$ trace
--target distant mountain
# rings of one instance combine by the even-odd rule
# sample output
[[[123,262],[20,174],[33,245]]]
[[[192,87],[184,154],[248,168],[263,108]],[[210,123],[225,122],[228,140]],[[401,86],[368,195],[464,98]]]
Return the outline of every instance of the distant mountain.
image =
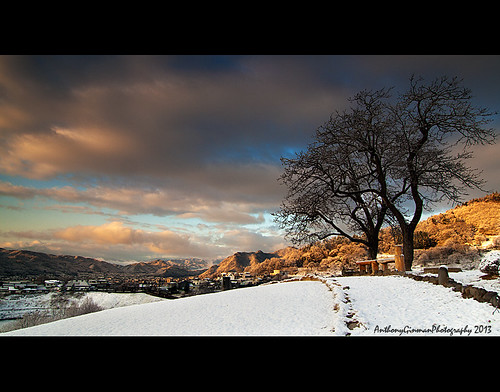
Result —
[[[158,262],[162,261],[166,263],[171,263],[173,264],[181,267],[188,270],[196,270],[205,269],[208,267],[209,263],[205,260],[197,258],[187,258],[183,259],[173,259],[165,260],[157,259],[149,262],[152,262],[150,263]]]
[[[209,277],[213,277],[225,272],[243,272],[248,267],[255,267],[267,260],[274,258],[279,257],[278,252],[270,253],[265,253],[260,250],[256,252],[237,252],[223,260],[220,264],[214,265],[202,274],[199,276],[202,278]]]
[[[205,269],[196,269],[198,270],[189,269],[171,260],[166,261],[162,260],[155,260],[148,262],[141,262],[122,266],[123,272],[128,275],[150,275],[162,277],[179,277],[196,276]]]
[[[83,274],[117,274],[121,273],[121,269],[119,265],[114,264],[95,259],[78,256],[60,255],[49,254],[24,250],[9,250],[0,248],[0,276],[31,276],[48,275],[56,277],[69,276],[77,276]]]
[[[37,276],[43,275],[62,278],[69,277],[108,275],[131,276],[139,276],[184,277],[196,275],[204,271],[203,267],[196,270],[192,267],[206,266],[206,262],[200,259],[190,259],[176,260],[165,261],[161,260],[135,263],[127,265],[120,265],[95,259],[78,256],[60,255],[49,254],[24,250],[9,250],[0,248],[0,277],[11,277],[16,276],[20,277]]]

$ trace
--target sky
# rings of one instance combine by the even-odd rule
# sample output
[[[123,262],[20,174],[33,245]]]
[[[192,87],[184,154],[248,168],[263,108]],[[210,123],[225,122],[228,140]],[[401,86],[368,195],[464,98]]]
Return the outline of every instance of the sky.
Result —
[[[428,80],[445,75],[463,77],[463,85],[472,90],[475,104],[500,112],[500,56],[278,55],[172,55],[154,56],[56,55],[20,56],[0,55],[0,247],[93,257],[121,263],[154,259],[195,257],[210,260],[224,258],[238,251],[274,251],[289,245],[270,214],[277,210],[286,192],[277,180],[282,172],[280,157],[291,157],[312,142],[315,130],[329,119],[331,113],[348,108],[348,99],[360,90],[395,86],[397,91],[405,91],[412,73]],[[489,191],[500,191],[498,145],[474,147],[475,156],[468,164],[481,170]],[[500,115],[489,125],[500,133]],[[484,196],[484,192],[472,191],[465,199]],[[434,211],[446,210],[452,205],[434,205]]]

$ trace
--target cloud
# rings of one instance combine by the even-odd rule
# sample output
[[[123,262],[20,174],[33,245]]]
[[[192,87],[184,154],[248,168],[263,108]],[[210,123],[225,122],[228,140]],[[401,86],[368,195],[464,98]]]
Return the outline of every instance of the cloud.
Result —
[[[0,158],[0,166],[3,172],[7,174],[23,176],[27,178],[40,179],[52,178],[64,173],[79,172],[83,174],[112,172],[134,148],[134,140],[108,129],[82,128],[68,128],[52,127],[49,131],[42,133],[22,133],[10,136],[2,149],[3,154]]]
[[[208,222],[243,224],[254,224],[263,222],[262,212],[274,207],[276,201],[265,197],[260,200],[256,193],[253,194],[254,201],[249,195],[240,197],[230,195],[226,198],[217,194],[201,191],[194,194],[185,193],[181,191],[162,188],[147,189],[135,187],[115,187],[97,186],[81,189],[70,186],[43,188],[27,187],[0,181],[0,195],[15,197],[21,199],[30,199],[39,197],[66,203],[83,203],[98,208],[106,208],[117,211],[121,215],[151,214],[157,216],[175,216],[182,219],[198,218]],[[70,206],[60,205],[49,207],[66,212],[101,213],[84,206]],[[259,188],[257,183],[254,188]]]
[[[410,64],[416,64],[428,71],[440,63],[452,64],[449,60],[435,57],[270,56],[199,57],[141,56],[60,56],[24,57],[4,56],[0,60],[0,85],[4,99],[0,101],[0,119],[0,171],[9,175],[37,179],[49,179],[67,175],[101,179],[107,183],[131,182],[137,186],[168,187],[186,195],[197,193],[204,198],[227,200],[270,196],[276,200],[279,193],[275,179],[280,175],[279,157],[294,149],[305,148],[316,128],[329,118],[330,113],[345,106],[347,97],[362,88],[370,88],[370,78],[377,77],[377,82],[392,84],[408,78]],[[468,64],[468,74],[487,62],[461,58],[459,62]],[[383,75],[388,68],[398,77],[389,80]]]
[[[53,96],[43,97],[44,75],[30,76],[31,83],[21,81],[20,75],[15,74],[5,85],[12,102],[9,112],[17,110],[19,115],[7,116],[13,120],[0,129],[0,171],[11,176],[42,180],[71,176],[109,184],[131,184],[134,189],[144,188],[146,207],[150,198],[165,199],[163,190],[174,196],[161,205],[152,201],[151,213],[162,215],[170,209],[178,212],[178,208],[165,206],[178,205],[181,200],[189,203],[183,213],[193,213],[194,197],[206,201],[276,203],[282,195],[276,180],[280,173],[278,159],[281,153],[280,142],[291,143],[304,131],[286,116],[285,108],[273,109],[272,101],[280,102],[279,91],[268,86],[264,92],[258,89],[268,84],[261,80],[256,87],[253,79],[236,74],[213,77],[206,76],[194,78],[181,74],[170,74],[163,71],[150,79],[144,80],[138,74],[123,72],[123,83],[117,83],[115,79],[83,82],[72,79]],[[16,121],[31,112],[31,104],[43,100],[44,116],[38,127],[28,125],[28,120]],[[50,193],[46,191],[36,193],[61,200],[74,198],[70,191],[63,189]],[[101,191],[95,198],[90,190],[79,195],[91,198],[94,204],[106,204],[106,196]],[[135,195],[121,193],[116,188],[109,200],[117,201],[115,208],[121,208],[120,197],[136,199]],[[303,101],[298,90],[291,92],[288,86],[283,93],[288,101]],[[214,211],[205,213],[206,217],[214,222]],[[148,188],[163,189],[159,192],[147,192]],[[291,113],[296,112],[301,105],[297,102]],[[28,84],[33,94],[27,93]],[[130,203],[124,210],[130,211]],[[146,65],[140,64],[138,70]]]
[[[0,107],[7,115],[2,117],[6,123],[1,129],[5,142],[0,161],[0,169],[7,174],[43,179],[69,173],[104,176],[145,176],[157,178],[180,178],[208,164],[254,163],[264,160],[277,162],[281,152],[281,144],[303,143],[304,135],[311,133],[318,124],[316,118],[325,118],[338,98],[335,92],[304,81],[308,77],[305,71],[300,78],[289,76],[284,80],[280,68],[268,67],[262,72],[262,60],[241,58],[233,61],[242,63],[223,73],[187,73],[169,65],[168,59],[144,57],[114,57],[106,60],[97,58],[82,62],[81,69],[95,72],[95,78],[78,78],[77,74],[61,69],[70,61],[75,68],[72,58],[9,58],[2,60],[0,84],[9,102]],[[33,62],[41,62],[43,66],[39,70]],[[104,68],[96,73],[98,64]],[[47,95],[47,84],[52,89]]]
[[[125,226],[120,222],[113,222],[99,226],[76,226],[57,231],[54,234],[55,239],[56,238],[74,242],[80,242],[91,241],[100,244],[127,244],[129,245],[133,243],[142,242],[143,238],[143,234],[142,230],[134,230]]]
[[[188,254],[198,256],[206,256],[206,249],[193,241],[189,235],[182,235],[169,230],[155,232],[132,228],[123,224],[123,222],[114,221],[112,222],[100,225],[74,226],[59,230],[54,231],[53,235],[55,239],[64,240],[73,243],[82,243],[112,246],[124,245],[134,249],[134,253],[141,252],[153,254],[160,254],[172,256],[180,256]]]
[[[220,240],[225,246],[231,249],[237,249],[241,251],[255,251],[259,250],[268,251],[275,251],[286,246],[287,245],[281,236],[273,235],[267,236],[257,232],[242,228],[240,229],[228,230],[224,232]]]

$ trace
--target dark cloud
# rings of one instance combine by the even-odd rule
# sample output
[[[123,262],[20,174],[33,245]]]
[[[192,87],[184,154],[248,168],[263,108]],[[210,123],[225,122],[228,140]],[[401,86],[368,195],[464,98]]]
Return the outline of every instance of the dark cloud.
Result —
[[[280,157],[305,148],[311,141],[315,129],[329,119],[330,113],[348,106],[347,98],[360,90],[394,86],[402,92],[412,74],[433,78],[446,74],[462,77],[481,105],[500,112],[500,56],[0,56],[0,174],[9,176],[0,186],[0,193],[22,199],[41,197],[65,203],[85,203],[97,208],[110,208],[131,214],[147,213],[159,216],[195,217],[210,223],[256,224],[263,221],[261,213],[278,208],[284,191],[276,181],[281,172]],[[498,162],[491,148],[484,148],[471,164],[483,170],[491,188],[500,188],[496,172]],[[67,181],[67,187],[33,187],[16,185],[15,178]],[[269,244],[278,244],[276,237],[245,233],[248,244],[261,240]],[[230,227],[231,232],[219,238],[234,242],[242,229]],[[498,117],[493,125],[500,129]]]
[[[248,164],[263,163],[276,166],[269,171],[275,176],[280,156],[291,146],[302,145],[318,124],[318,119],[326,117],[338,98],[333,92],[305,82],[310,75],[285,76],[278,66],[267,67],[260,59],[208,58],[206,63],[197,58],[173,58],[119,57],[107,58],[43,57],[35,59],[9,61],[10,78],[23,86],[23,94],[11,94],[10,104],[19,111],[19,118],[25,116],[25,121],[13,121],[5,126],[2,168],[6,173],[34,178],[50,178],[67,173],[78,173],[91,176],[148,178],[184,185],[191,179],[193,187],[200,183],[220,190],[219,198],[240,188],[245,198],[248,186],[258,186],[264,181],[273,193],[276,187],[259,165],[251,171]],[[39,128],[28,127],[25,122],[35,122]],[[21,78],[24,73],[29,74],[30,83]],[[31,111],[38,103],[42,106],[38,111]],[[46,85],[59,93],[53,95]],[[193,67],[184,68],[185,63],[191,63]],[[34,117],[44,119],[37,123]]]

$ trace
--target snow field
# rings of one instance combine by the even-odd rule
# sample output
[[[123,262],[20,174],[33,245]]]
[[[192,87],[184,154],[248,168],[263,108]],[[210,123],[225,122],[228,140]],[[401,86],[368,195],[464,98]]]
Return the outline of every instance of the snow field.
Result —
[[[4,335],[29,336],[81,336],[146,336],[150,335],[163,336],[208,336],[212,335],[223,336],[237,335],[241,336],[254,335],[268,336],[275,335],[286,336],[329,335],[337,317],[333,311],[334,299],[328,287],[318,281],[305,281],[303,282],[287,282],[169,300],[111,309],[84,315],[7,333]]]
[[[318,278],[322,281],[292,281],[169,300],[164,300],[110,309],[2,334],[16,336],[232,336],[310,336],[314,335],[361,336],[500,336],[500,311],[486,303],[480,303],[472,299],[463,299],[460,294],[449,288],[399,276],[358,276],[352,277]],[[104,298],[95,298],[98,302],[117,301],[102,294]]]
[[[362,277],[344,277],[326,280],[331,286],[334,282],[343,287],[344,296],[348,296],[349,302],[343,307],[355,313],[353,318],[360,322],[361,326],[350,331],[352,335],[365,335],[386,336],[390,335],[417,336],[488,336],[500,335],[500,311],[485,303],[480,303],[472,299],[463,299],[460,294],[449,288],[398,276],[366,276]]]

